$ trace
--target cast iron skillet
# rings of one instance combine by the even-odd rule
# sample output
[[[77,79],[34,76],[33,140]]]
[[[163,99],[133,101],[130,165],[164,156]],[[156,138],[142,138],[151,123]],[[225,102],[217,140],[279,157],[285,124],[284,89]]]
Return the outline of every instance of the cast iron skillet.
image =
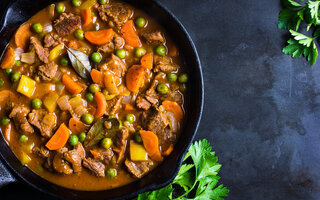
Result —
[[[189,35],[183,26],[173,14],[166,8],[158,2],[154,0],[123,0],[144,11],[159,22],[163,26],[176,42],[185,58],[185,62],[190,78],[190,83],[188,86],[189,95],[186,102],[186,118],[184,128],[172,154],[165,159],[164,162],[146,176],[141,179],[122,187],[110,190],[98,191],[80,191],[64,188],[49,182],[34,173],[26,167],[22,166],[19,161],[12,152],[1,134],[0,139],[0,186],[12,182],[18,181],[30,185],[36,189],[45,193],[59,198],[68,199],[88,199],[92,200],[109,199],[127,199],[132,198],[143,192],[158,189],[170,183],[177,173],[186,152],[194,137],[199,124],[202,112],[203,102],[203,84],[202,73],[199,58],[195,47]],[[27,20],[37,12],[50,4],[55,2],[55,0],[16,0],[11,3],[1,21],[0,38],[0,53],[1,55],[10,39],[20,25]]]

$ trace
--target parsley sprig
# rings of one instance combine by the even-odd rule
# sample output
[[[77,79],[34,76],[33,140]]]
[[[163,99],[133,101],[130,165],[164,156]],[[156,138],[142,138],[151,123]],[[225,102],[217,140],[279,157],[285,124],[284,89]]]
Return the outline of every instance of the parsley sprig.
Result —
[[[173,200],[218,200],[223,200],[223,197],[226,197],[229,191],[227,188],[222,185],[217,185],[220,178],[217,175],[222,165],[218,164],[218,159],[215,155],[215,152],[212,152],[210,145],[206,139],[194,143],[191,145],[184,159],[184,163],[181,167],[177,175],[172,183],[165,187],[155,191],[143,193],[138,196],[137,200],[164,200],[168,199]],[[183,193],[178,195],[174,199],[173,193],[177,194],[176,190],[180,190],[178,189],[182,188]]]
[[[281,1],[285,8],[279,13],[278,20],[278,29],[287,29],[290,33],[293,38],[291,38],[287,41],[288,45],[282,49],[284,54],[290,55],[294,58],[300,57],[302,55],[307,58],[308,62],[312,65],[314,65],[316,61],[318,56],[318,52],[316,44],[317,39],[320,35],[320,28],[318,27],[320,24],[319,12],[320,0],[311,1],[313,0],[303,1],[297,2],[297,0],[281,0]],[[312,36],[307,36],[299,32],[300,26],[303,20],[307,26],[306,31],[309,32],[312,28],[313,32]]]

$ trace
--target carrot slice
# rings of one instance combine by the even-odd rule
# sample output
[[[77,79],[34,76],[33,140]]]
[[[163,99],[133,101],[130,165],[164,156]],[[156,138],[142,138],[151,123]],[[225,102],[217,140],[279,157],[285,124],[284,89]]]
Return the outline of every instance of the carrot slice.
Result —
[[[12,67],[15,61],[15,53],[12,47],[8,47],[5,53],[1,63],[1,68],[3,69],[7,69]]]
[[[25,52],[27,49],[28,45],[31,34],[32,36],[31,28],[31,24],[26,23],[19,27],[19,28],[15,34],[14,39],[15,41],[15,45],[20,48],[22,48]]]
[[[73,94],[78,94],[82,92],[84,88],[76,82],[72,80],[72,78],[67,74],[63,74],[62,78],[62,82],[65,86],[68,91]]]
[[[75,40],[71,40],[68,44],[68,47],[74,49],[78,50],[80,47],[79,43]]]
[[[126,79],[126,85],[128,89],[132,92],[137,93],[142,86],[143,86],[145,74],[145,68],[139,65],[133,65],[132,68],[131,66],[127,72]]]
[[[149,156],[154,160],[158,161],[162,161],[162,157],[159,148],[159,143],[158,138],[156,134],[150,131],[139,130],[145,148],[148,153]]]
[[[173,150],[173,146],[171,143],[170,145],[163,153],[162,151],[162,156],[166,156],[170,155]]]
[[[91,43],[95,45],[103,45],[109,42],[110,42],[114,35],[114,31],[110,28],[110,29],[101,30],[97,31],[89,31],[85,32],[85,38]]]
[[[134,109],[134,107],[130,104],[124,104],[124,110],[127,111],[133,111]]]
[[[87,130],[88,127],[82,122],[72,117],[69,121],[69,125],[68,123],[69,128],[72,132],[73,133],[79,133]]]
[[[141,65],[146,68],[148,69],[152,69],[153,67],[153,53],[152,52],[145,54],[141,59]]]
[[[90,74],[91,74],[91,77],[94,83],[96,83],[100,86],[102,87],[104,86],[103,81],[103,73],[101,71],[94,69],[93,68]]]
[[[64,147],[68,140],[70,135],[70,131],[64,123],[62,123],[59,128],[46,144],[45,146],[50,150],[57,150],[63,147]]]
[[[172,112],[176,120],[180,122],[182,121],[184,114],[182,109],[180,105],[177,103],[173,101],[170,101],[166,100],[162,102],[162,104],[167,112]]]
[[[95,114],[95,118],[97,118],[102,117],[105,113],[107,105],[106,100],[106,99],[103,93],[99,92],[96,92],[94,95],[94,99],[97,105],[97,108]]]
[[[91,9],[90,7],[88,8],[84,9],[86,10],[81,11],[81,17],[82,15],[83,24],[81,25],[86,26],[90,24],[92,19],[91,18]]]
[[[120,31],[127,44],[133,47],[137,47],[141,46],[141,42],[137,33],[135,29],[134,23],[133,20],[129,20],[122,26],[121,31]]]

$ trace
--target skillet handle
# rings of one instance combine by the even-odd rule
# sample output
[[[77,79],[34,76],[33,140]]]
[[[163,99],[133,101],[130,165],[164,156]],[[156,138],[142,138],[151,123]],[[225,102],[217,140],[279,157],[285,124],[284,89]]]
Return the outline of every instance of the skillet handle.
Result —
[[[1,158],[0,161],[0,188],[1,188],[6,185],[10,183],[12,183],[17,181],[14,177],[9,171],[3,162]]]

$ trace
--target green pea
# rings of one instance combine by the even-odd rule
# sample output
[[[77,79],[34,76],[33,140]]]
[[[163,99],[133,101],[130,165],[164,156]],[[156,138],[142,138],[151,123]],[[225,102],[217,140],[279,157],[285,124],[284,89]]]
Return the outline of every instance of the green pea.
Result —
[[[187,91],[187,87],[186,84],[181,84],[179,88],[182,93],[183,91],[183,93]]]
[[[10,121],[11,120],[7,117],[2,117],[0,121],[1,124],[3,125],[7,125]]]
[[[79,140],[80,142],[84,142],[86,138],[86,133],[85,132],[81,132],[79,135]]]
[[[90,57],[93,62],[98,63],[100,62],[102,58],[100,53],[96,52],[95,52],[93,53],[92,53]]]
[[[136,142],[141,143],[142,141],[142,140],[141,136],[139,132],[136,132],[134,138]]]
[[[94,98],[94,95],[91,93],[87,93],[86,96],[87,101],[92,102]]]
[[[60,14],[64,12],[66,8],[64,7],[66,6],[62,3],[57,3],[55,8],[57,13],[61,13]]]
[[[62,59],[61,57],[60,64],[60,65],[65,67],[68,66],[69,62],[67,58],[63,57]]]
[[[22,135],[19,137],[19,141],[23,142],[27,142],[28,141],[28,137],[26,135]]]
[[[160,45],[156,47],[155,51],[157,55],[162,56],[166,55],[167,50],[165,46],[161,45]]]
[[[144,18],[140,17],[138,17],[135,21],[135,25],[140,28],[141,28],[145,27],[146,23],[146,20]]]
[[[188,75],[185,73],[180,75],[178,80],[179,80],[180,83],[184,83],[188,82]]]
[[[36,98],[37,99],[33,99],[31,103],[32,104],[32,108],[35,109],[40,109],[42,105],[42,101],[40,99]]]
[[[116,54],[120,59],[124,59],[126,56],[126,51],[122,49],[118,49],[117,51],[116,49]]]
[[[78,29],[74,32],[74,36],[78,39],[83,40],[84,38],[84,31],[80,29]]]
[[[139,47],[135,49],[134,53],[136,57],[141,57],[146,54],[146,50],[142,47]]]
[[[13,71],[11,74],[11,81],[14,82],[18,82],[21,76],[19,72]]]
[[[6,75],[10,75],[12,71],[12,69],[10,68],[6,69],[5,68],[5,73]]]
[[[72,135],[68,138],[70,139],[68,140],[70,145],[74,146],[77,145],[79,139],[78,138],[76,135]]]
[[[167,85],[163,84],[159,84],[157,87],[157,91],[161,94],[165,94],[168,93],[169,89]]]
[[[104,4],[108,3],[108,0],[99,0],[99,3],[103,5]]]
[[[109,149],[110,148],[112,144],[112,140],[109,138],[104,138],[101,142],[101,146],[106,149]]]
[[[130,122],[128,123],[133,123],[135,120],[135,115],[131,114],[127,114],[126,117],[126,121]]]
[[[21,66],[21,62],[22,61],[18,60],[15,62],[15,66]]]
[[[80,0],[72,0],[72,2],[73,6],[78,7],[82,4],[82,1]]]
[[[33,32],[38,33],[42,33],[43,29],[43,27],[40,23],[36,23],[32,25],[32,28]]]
[[[90,114],[87,113],[85,114],[81,117],[81,119],[84,123],[89,125],[92,124],[93,120],[94,120],[93,116]]]
[[[0,79],[0,86],[3,86],[4,84],[4,83],[3,79]]]
[[[106,173],[108,178],[111,179],[113,179],[117,174],[117,170],[113,168],[109,168]]]
[[[43,172],[44,170],[45,169],[41,166],[43,165],[38,165],[37,167],[38,171]]]
[[[172,82],[176,82],[177,78],[177,74],[173,73],[171,73],[167,75],[167,77],[168,81]]]
[[[100,89],[99,85],[95,84],[91,84],[89,87],[89,91],[94,94],[95,93],[100,91]]]

